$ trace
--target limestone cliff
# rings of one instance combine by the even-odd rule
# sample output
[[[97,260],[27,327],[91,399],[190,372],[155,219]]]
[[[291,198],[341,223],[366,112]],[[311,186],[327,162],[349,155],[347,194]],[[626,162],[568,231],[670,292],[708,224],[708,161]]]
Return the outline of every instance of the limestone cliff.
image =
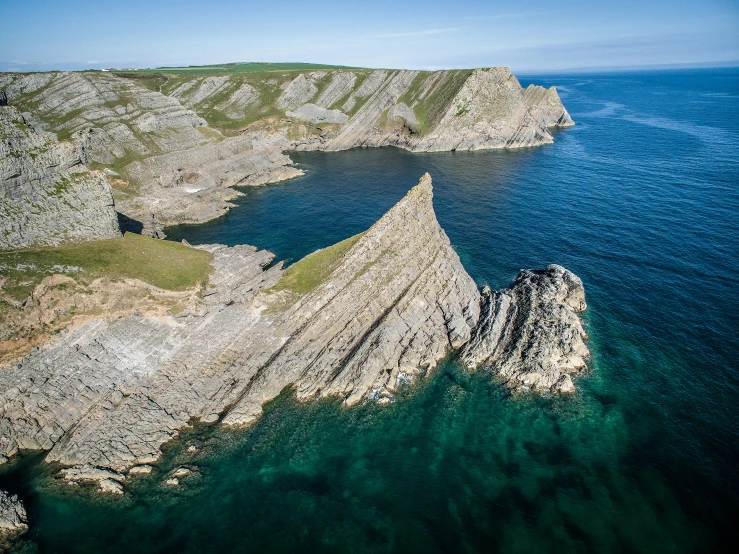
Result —
[[[444,71],[373,70],[269,71],[205,75],[184,71],[111,73],[107,72],[0,74],[1,101],[21,109],[27,121],[77,145],[87,166],[105,169],[115,190],[117,210],[126,216],[128,229],[159,237],[167,224],[203,222],[222,215],[240,193],[232,187],[271,183],[301,175],[284,152],[295,150],[343,150],[360,146],[394,146],[417,152],[530,147],[553,142],[549,128],[573,125],[555,89],[530,86],[524,90],[507,67]]]
[[[36,131],[14,107],[0,106],[0,235],[0,249],[10,249],[34,246],[56,246],[66,242],[79,242],[120,236],[111,188],[103,174],[89,171],[83,163],[83,156],[79,149],[69,142],[59,143],[51,137]]]
[[[24,358],[13,370],[0,370],[0,462],[23,450],[48,450],[47,460],[73,467],[67,479],[99,481],[103,491],[119,492],[128,472],[159,459],[161,446],[194,420],[208,423],[249,424],[259,416],[264,403],[291,386],[299,399],[336,395],[349,405],[364,399],[389,402],[398,387],[429,371],[451,350],[462,348],[463,358],[471,367],[482,361],[515,388],[527,383],[544,392],[570,390],[569,373],[582,369],[583,334],[574,310],[584,309],[582,286],[574,275],[556,266],[522,274],[512,288],[498,293],[480,292],[462,266],[433,212],[431,179],[427,174],[403,199],[365,233],[311,255],[283,271],[281,264],[271,265],[272,254],[246,246],[229,248],[217,245],[203,247],[213,253],[214,273],[202,297],[177,316],[146,317],[136,313],[115,319],[95,318]],[[506,309],[495,298],[508,297]]]
[[[146,89],[132,81],[101,72],[83,73],[53,72],[26,74],[0,74],[0,84],[9,104],[23,110],[26,121],[55,134],[61,142],[80,152],[82,158],[89,167],[105,169],[116,191],[116,208],[133,222],[128,228],[157,237],[165,225],[184,222],[203,222],[221,215],[232,205],[229,201],[240,194],[230,186],[269,183],[300,175],[300,171],[288,166],[291,160],[267,137],[225,137],[194,112],[180,104],[177,98]]]
[[[409,105],[399,102],[417,76],[417,72],[400,72],[389,77],[337,135],[320,148],[328,150],[341,150],[357,146],[377,146],[392,145],[414,151],[438,151],[525,147],[551,143],[553,139],[547,129],[547,118],[540,113],[538,104],[527,102],[519,82],[507,68],[476,69],[464,81],[451,98],[439,98],[436,104],[432,101],[430,106],[421,104],[450,76],[437,77],[433,74],[425,79],[436,82],[421,87],[428,90],[418,95]],[[422,129],[413,108],[426,111],[433,107],[439,114],[438,120],[426,120],[426,129]]]
[[[295,386],[298,398],[337,395],[351,405],[370,393],[379,398],[396,388],[397,384],[435,366],[450,348],[457,348],[467,342],[479,316],[479,293],[472,279],[466,274],[446,235],[437,222],[433,209],[431,178],[426,174],[414,189],[356,241],[322,282],[295,302],[276,319],[275,333],[284,343],[244,391],[225,419],[228,424],[249,423],[261,412],[261,405],[288,385]]]

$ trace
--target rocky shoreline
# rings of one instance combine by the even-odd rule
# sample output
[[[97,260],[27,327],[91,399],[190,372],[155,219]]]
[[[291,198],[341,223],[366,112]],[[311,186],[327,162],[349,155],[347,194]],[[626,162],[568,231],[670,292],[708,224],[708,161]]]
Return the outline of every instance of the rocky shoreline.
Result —
[[[283,271],[282,264],[271,265],[274,255],[248,246],[205,246],[213,255],[214,272],[207,288],[179,314],[148,317],[133,313],[117,319],[95,318],[25,357],[15,369],[0,373],[0,461],[7,462],[23,451],[48,451],[46,460],[67,467],[66,478],[72,482],[96,481],[103,492],[123,492],[127,477],[143,472],[161,457],[161,446],[194,423],[248,425],[259,419],[263,404],[291,386],[299,399],[334,396],[351,405],[363,400],[391,403],[398,386],[410,383],[432,370],[450,350],[458,350],[467,367],[486,367],[515,390],[547,394],[575,390],[571,376],[586,369],[586,337],[577,313],[586,308],[581,280],[557,265],[538,272],[523,271],[510,288],[500,291],[480,290],[465,271],[433,211],[431,178],[427,176],[365,233],[313,254]]]
[[[303,173],[292,165],[288,152],[304,150],[338,151],[358,147],[393,146],[417,152],[533,147],[552,143],[551,128],[574,125],[555,88],[533,86],[524,89],[507,67],[459,71],[342,70],[178,77],[171,86],[150,90],[141,85],[143,74],[81,73],[60,72],[0,75],[0,111],[17,110],[23,126],[39,136],[48,132],[51,141],[55,135],[87,168],[101,170],[97,178],[111,183],[123,229],[162,238],[166,225],[207,222],[226,213],[240,192],[234,187],[263,185],[297,177]],[[19,171],[10,169],[11,158],[0,153],[0,169],[3,181],[0,197],[11,197],[9,176],[31,175],[33,167]],[[19,214],[8,214],[6,219],[18,227]],[[49,197],[49,193],[35,187],[35,197]],[[0,119],[2,130],[13,127]]]

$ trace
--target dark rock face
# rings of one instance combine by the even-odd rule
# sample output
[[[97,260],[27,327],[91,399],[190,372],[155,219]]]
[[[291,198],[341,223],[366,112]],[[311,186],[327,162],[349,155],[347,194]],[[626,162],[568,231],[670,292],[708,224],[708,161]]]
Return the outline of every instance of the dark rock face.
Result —
[[[26,511],[22,503],[17,496],[8,494],[7,492],[0,490],[0,551],[3,551],[12,545],[13,541],[28,530]]]

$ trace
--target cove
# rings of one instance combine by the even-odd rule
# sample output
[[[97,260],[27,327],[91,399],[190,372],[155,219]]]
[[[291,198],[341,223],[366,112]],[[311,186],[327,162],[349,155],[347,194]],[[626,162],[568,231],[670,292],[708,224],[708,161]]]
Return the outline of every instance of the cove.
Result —
[[[0,477],[2,488],[20,494],[27,506],[31,530],[22,546],[43,552],[362,551],[514,551],[683,552],[723,550],[735,541],[737,432],[737,273],[739,269],[739,159],[730,122],[738,117],[739,75],[733,69],[535,78],[557,87],[578,126],[556,134],[554,145],[531,150],[413,154],[394,149],[290,154],[307,175],[280,185],[246,190],[234,211],[210,224],[166,229],[171,239],[200,243],[250,244],[270,250],[289,262],[367,229],[427,171],[434,177],[436,213],[468,271],[478,283],[505,287],[520,269],[559,263],[583,278],[590,308],[585,316],[592,354],[591,373],[578,382],[580,392],[572,398],[512,398],[485,372],[467,373],[452,358],[390,406],[362,405],[348,410],[333,400],[297,404],[288,390],[267,406],[264,418],[253,428],[239,432],[198,428],[170,446],[156,473],[134,482],[126,499],[111,500],[59,486],[34,459],[23,460]],[[184,462],[199,470],[176,491],[160,484],[168,469]]]

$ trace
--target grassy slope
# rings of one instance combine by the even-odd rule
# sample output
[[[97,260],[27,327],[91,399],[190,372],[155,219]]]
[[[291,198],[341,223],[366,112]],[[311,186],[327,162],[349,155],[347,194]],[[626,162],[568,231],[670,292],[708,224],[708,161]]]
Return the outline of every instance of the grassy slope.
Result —
[[[279,282],[269,290],[274,292],[286,290],[302,295],[308,294],[327,278],[337,266],[343,256],[361,238],[363,232],[333,245],[310,254],[287,268]]]
[[[188,73],[203,74],[256,72],[293,70],[306,71],[340,69],[361,69],[349,66],[329,65],[297,62],[275,63],[253,62],[246,62],[242,63],[231,63],[214,65],[179,67],[163,67],[159,68],[136,70],[137,73],[147,72],[164,73]]]
[[[173,242],[154,239],[127,232],[123,238],[98,241],[46,249],[34,249],[0,252],[0,271],[8,280],[3,288],[5,293],[21,301],[45,276],[61,270],[54,271],[54,266],[80,267],[83,271],[70,274],[84,278],[108,277],[113,278],[135,278],[167,290],[182,290],[206,283],[210,272],[211,253]]]
[[[399,98],[398,103],[403,103],[412,108],[419,122],[414,128],[414,132],[422,135],[432,130],[438,123],[446,112],[450,103],[458,91],[464,84],[468,77],[472,74],[473,70],[454,70],[447,72],[448,76],[432,87],[429,92],[424,98],[420,97],[423,90],[422,86],[425,80],[431,77],[432,72],[422,72],[418,75],[404,95]]]
[[[348,69],[334,66],[321,66],[305,64],[311,66],[304,69],[289,67],[297,64],[272,64],[271,68],[250,67],[246,70],[232,69],[228,71],[220,70],[216,67],[200,68],[196,72],[174,68],[164,73],[146,72],[138,72],[134,75],[130,72],[117,74],[146,86],[153,87],[168,95],[187,82],[213,76],[229,76],[229,85],[223,91],[209,97],[191,108],[212,126],[227,135],[233,135],[253,123],[269,117],[284,118],[285,114],[275,103],[283,90],[280,85],[290,81],[307,70],[343,70]],[[222,109],[215,108],[220,104],[228,101],[231,94],[245,83],[257,90],[258,101],[237,110]],[[331,72],[316,81],[317,90],[316,99],[331,80]],[[358,88],[369,70],[352,70],[358,77],[354,90]],[[228,111],[243,112],[243,116],[234,119],[227,116]],[[239,66],[263,66],[267,64],[239,64]],[[362,105],[359,103],[349,115],[353,114]],[[167,79],[163,84],[159,85],[162,79]],[[345,97],[338,104],[344,103]]]

